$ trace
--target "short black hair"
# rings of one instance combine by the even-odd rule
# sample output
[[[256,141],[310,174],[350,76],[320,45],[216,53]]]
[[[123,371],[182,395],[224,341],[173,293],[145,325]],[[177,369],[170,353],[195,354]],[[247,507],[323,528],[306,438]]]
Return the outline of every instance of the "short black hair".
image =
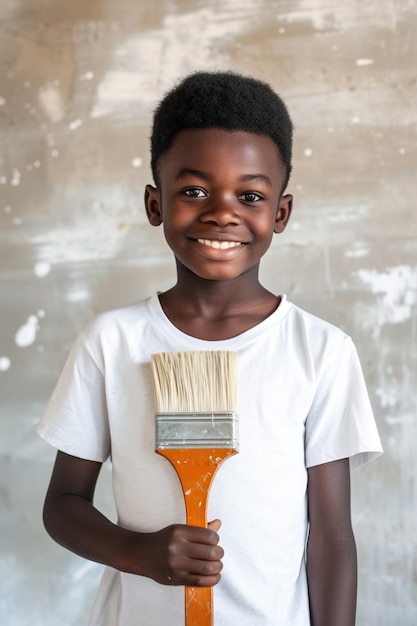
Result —
[[[198,129],[219,128],[234,131],[243,131],[269,136],[277,146],[282,161],[286,169],[285,187],[288,182],[292,167],[292,139],[293,125],[285,104],[279,95],[266,83],[257,79],[232,72],[197,72],[188,76],[167,93],[155,110],[151,136],[151,168],[155,183],[159,185],[159,176],[158,167],[160,158],[168,151],[179,132],[188,129]]]

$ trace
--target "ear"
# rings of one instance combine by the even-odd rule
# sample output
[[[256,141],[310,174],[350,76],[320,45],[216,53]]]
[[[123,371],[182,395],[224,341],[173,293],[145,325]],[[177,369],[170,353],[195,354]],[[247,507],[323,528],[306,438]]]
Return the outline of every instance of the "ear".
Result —
[[[159,226],[162,222],[162,216],[160,196],[160,191],[158,188],[148,184],[145,188],[144,200],[145,204],[146,211],[149,223],[153,226]]]
[[[290,194],[286,194],[280,198],[277,212],[275,220],[274,233],[282,233],[285,229],[290,218],[292,210],[293,202],[293,196]]]

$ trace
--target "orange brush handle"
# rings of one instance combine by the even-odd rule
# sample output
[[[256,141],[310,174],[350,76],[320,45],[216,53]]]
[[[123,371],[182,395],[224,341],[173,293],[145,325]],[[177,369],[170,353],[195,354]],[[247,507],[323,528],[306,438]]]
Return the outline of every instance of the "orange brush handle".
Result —
[[[186,506],[186,521],[188,525],[207,527],[207,507],[210,488],[216,472],[220,465],[229,457],[237,453],[237,449],[225,448],[183,448],[179,449],[158,449],[157,453],[168,459],[174,468],[181,482]],[[213,587],[185,587],[185,626],[213,626]]]

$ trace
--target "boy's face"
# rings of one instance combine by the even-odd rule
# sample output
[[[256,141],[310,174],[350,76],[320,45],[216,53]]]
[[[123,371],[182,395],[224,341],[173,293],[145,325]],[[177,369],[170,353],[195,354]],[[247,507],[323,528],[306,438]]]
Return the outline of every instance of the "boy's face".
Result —
[[[179,264],[200,277],[212,280],[229,280],[258,269],[260,260],[270,246],[273,233],[281,233],[285,228],[291,213],[292,199],[290,195],[280,196],[285,178],[285,171],[276,146],[269,137],[241,131],[234,132],[221,129],[183,130],[175,139],[170,149],[161,159],[159,166],[160,184],[158,188],[147,185],[145,196],[147,212],[150,223],[156,226],[163,223],[165,237]]]

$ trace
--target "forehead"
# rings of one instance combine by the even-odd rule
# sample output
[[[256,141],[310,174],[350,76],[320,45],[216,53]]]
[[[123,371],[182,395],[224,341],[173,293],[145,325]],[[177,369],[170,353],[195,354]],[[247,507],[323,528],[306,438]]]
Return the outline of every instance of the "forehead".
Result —
[[[170,176],[184,169],[198,169],[214,175],[234,171],[240,175],[259,173],[265,174],[280,186],[285,176],[285,169],[276,144],[267,136],[244,131],[231,131],[223,129],[212,128],[208,129],[188,129],[180,132],[175,138],[170,148],[162,157],[160,161],[160,174]]]

